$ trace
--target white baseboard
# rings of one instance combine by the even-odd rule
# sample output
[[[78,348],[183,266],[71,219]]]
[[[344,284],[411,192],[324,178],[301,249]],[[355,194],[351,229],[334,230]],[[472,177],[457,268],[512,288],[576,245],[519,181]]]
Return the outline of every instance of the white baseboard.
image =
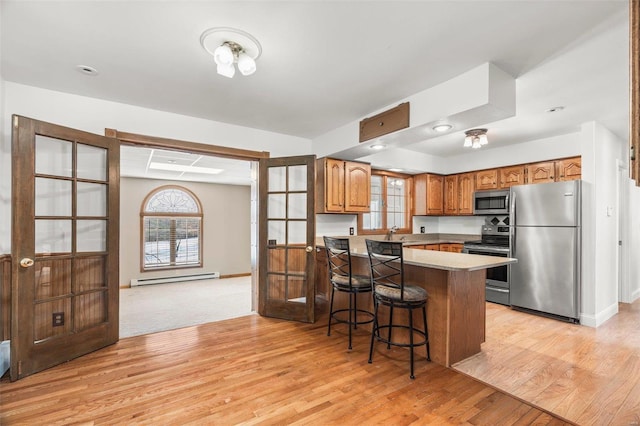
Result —
[[[601,325],[614,316],[618,313],[618,302],[612,304],[603,310],[594,315],[580,314],[580,324],[591,327],[596,328]]]

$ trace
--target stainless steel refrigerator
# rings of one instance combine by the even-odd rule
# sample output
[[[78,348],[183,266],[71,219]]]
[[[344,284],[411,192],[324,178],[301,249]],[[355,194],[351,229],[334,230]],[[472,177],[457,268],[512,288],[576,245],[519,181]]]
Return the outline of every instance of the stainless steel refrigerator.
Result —
[[[581,181],[573,181],[513,186],[511,190],[510,223],[510,239],[511,255],[519,261],[511,266],[510,299],[512,307],[522,308],[544,314],[550,314],[574,322],[578,322],[580,307],[581,267]]]

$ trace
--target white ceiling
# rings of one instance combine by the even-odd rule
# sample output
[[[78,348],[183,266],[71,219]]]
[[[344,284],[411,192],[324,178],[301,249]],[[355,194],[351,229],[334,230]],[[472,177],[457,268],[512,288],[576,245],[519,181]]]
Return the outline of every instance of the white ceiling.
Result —
[[[538,1],[514,0],[506,1],[150,1],[1,1],[1,73],[8,81],[308,138],[314,138],[490,61],[517,79],[517,116],[490,124],[491,147],[575,131],[581,123],[596,119],[624,140],[628,137],[628,0]],[[230,79],[217,75],[213,59],[198,43],[203,30],[217,26],[238,28],[252,34],[263,44],[255,75]],[[461,154],[460,132],[405,147],[411,150],[442,156]],[[75,69],[79,64],[95,67],[100,73],[95,77],[84,76]],[[560,104],[566,109],[552,116],[543,111]]]
[[[249,185],[251,181],[251,162],[218,157],[132,146],[122,146],[120,164],[121,176],[128,177],[186,181],[239,185]],[[158,170],[152,168],[152,163],[166,164],[172,166],[190,166],[199,168],[223,170],[217,174],[183,172],[179,171]]]

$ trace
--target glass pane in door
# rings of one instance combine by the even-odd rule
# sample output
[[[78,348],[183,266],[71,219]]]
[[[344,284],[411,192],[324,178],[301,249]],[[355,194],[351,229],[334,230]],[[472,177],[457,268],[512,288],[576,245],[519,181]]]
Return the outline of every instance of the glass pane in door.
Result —
[[[286,214],[286,194],[269,194],[268,199],[268,219],[284,219]]]
[[[307,187],[307,167],[304,165],[300,165],[298,166],[289,166],[288,169],[289,174],[288,183],[288,191],[306,191]]]
[[[36,254],[70,253],[72,248],[71,234],[72,220],[53,220],[37,219],[35,222],[35,250]]]
[[[105,220],[77,220],[76,227],[76,238],[77,252],[101,252],[106,251],[106,243],[107,225]]]
[[[270,192],[281,192],[286,190],[286,177],[287,167],[270,167],[268,171],[268,179],[269,183],[268,190]]]
[[[72,216],[72,182],[68,180],[45,178],[35,178],[35,216]]]
[[[288,244],[291,245],[291,244],[304,245],[306,244],[306,221],[288,221]]]
[[[82,182],[77,182],[77,216],[103,217],[106,216],[107,206],[107,185],[101,184]]]
[[[307,193],[292,193],[288,195],[289,199],[288,208],[288,219],[305,219],[307,212]]]
[[[103,148],[85,145],[83,144],[77,144],[77,176],[79,179],[83,179],[103,181],[107,181],[107,150]]]
[[[68,177],[72,177],[72,167],[73,161],[72,157],[73,151],[73,142],[40,135],[35,135],[36,146],[35,163],[35,173],[38,174]]]

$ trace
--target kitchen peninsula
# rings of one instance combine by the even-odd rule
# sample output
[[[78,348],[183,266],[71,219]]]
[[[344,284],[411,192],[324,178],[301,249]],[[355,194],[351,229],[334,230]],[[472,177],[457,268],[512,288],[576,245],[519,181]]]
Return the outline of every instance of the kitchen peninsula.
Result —
[[[427,314],[431,357],[432,361],[448,367],[481,351],[481,344],[485,339],[485,289],[486,269],[507,264],[516,263],[517,259],[417,249],[410,248],[413,242],[406,241],[404,252],[405,283],[424,287],[428,291]],[[369,275],[369,264],[364,237],[350,237],[353,273]],[[319,250],[317,254],[317,293],[320,297],[329,295],[328,272],[322,238],[318,238],[316,243]],[[359,295],[358,308],[373,310],[371,295]],[[334,305],[346,307],[347,299],[336,293]],[[419,348],[416,353],[423,355],[425,349]],[[422,322],[416,311],[414,320]],[[372,236],[373,239],[381,239],[381,236]],[[406,318],[398,318],[398,321],[406,321]],[[384,313],[379,317],[386,318]]]

